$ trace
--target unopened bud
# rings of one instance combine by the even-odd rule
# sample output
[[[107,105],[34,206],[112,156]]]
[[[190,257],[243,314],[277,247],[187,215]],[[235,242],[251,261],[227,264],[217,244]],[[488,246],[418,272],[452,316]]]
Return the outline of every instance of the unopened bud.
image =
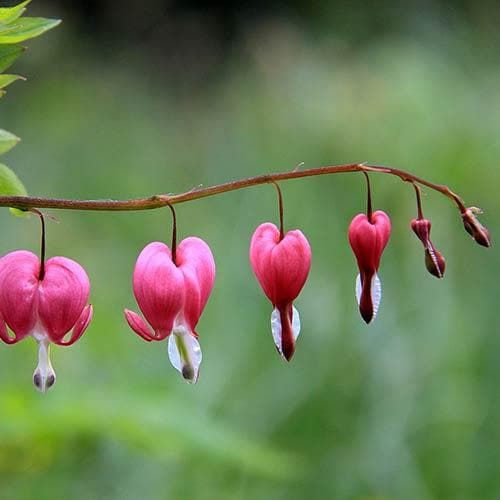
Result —
[[[429,273],[438,278],[442,278],[444,276],[445,268],[445,260],[441,253],[435,248],[430,238],[431,223],[428,219],[421,218],[411,220],[411,228],[423,244],[425,253],[425,265]]]
[[[478,244],[487,247],[491,247],[491,242],[490,233],[488,229],[481,224],[478,220],[475,215],[477,213],[481,213],[477,207],[471,207],[466,209],[462,214],[463,223],[466,230]]]
[[[430,274],[438,278],[444,278],[445,267],[446,263],[444,258],[440,252],[433,247],[432,243],[430,248],[425,249],[425,263],[426,267]]]

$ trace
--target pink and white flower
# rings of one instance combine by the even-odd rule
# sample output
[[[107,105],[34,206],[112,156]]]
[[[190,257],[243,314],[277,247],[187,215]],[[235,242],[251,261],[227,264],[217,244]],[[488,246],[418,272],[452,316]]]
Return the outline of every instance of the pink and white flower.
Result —
[[[277,350],[285,360],[290,361],[295,351],[295,342],[300,332],[300,319],[299,314],[293,303],[302,289],[308,276],[311,264],[311,248],[306,238],[300,230],[293,230],[288,232],[281,238],[279,229],[273,223],[262,223],[255,231],[250,242],[250,262],[253,270],[264,292],[273,305],[274,309],[271,315],[271,330]]]
[[[150,326],[135,312],[125,309],[125,317],[130,327],[146,341],[163,340],[168,337],[168,352],[171,363],[188,382],[196,382],[199,375],[199,368],[202,358],[196,327],[213,288],[215,277],[215,263],[209,246],[202,240],[196,237],[185,238],[177,247],[175,263],[168,245],[160,242],[152,242],[143,249],[137,260],[133,275],[133,291],[139,307]]]
[[[375,212],[369,217],[365,214],[359,214],[355,216],[350,225],[348,233],[349,241],[357,260],[359,271],[356,280],[356,295],[361,315],[366,323],[373,321],[377,314],[381,299],[381,284],[378,273],[382,253],[390,237],[391,227],[390,219],[386,213],[380,210]]]
[[[63,257],[53,257],[46,261],[42,270],[39,258],[35,254],[22,250],[9,253],[0,259],[0,337],[6,344],[14,344],[28,336],[32,336],[38,344],[39,361],[33,376],[34,383],[38,390],[45,392],[55,383],[56,377],[50,361],[50,343],[64,346],[70,346],[83,335],[92,318],[92,306],[87,304],[90,288],[89,279],[84,269],[73,260]],[[69,338],[65,338],[70,331]]]

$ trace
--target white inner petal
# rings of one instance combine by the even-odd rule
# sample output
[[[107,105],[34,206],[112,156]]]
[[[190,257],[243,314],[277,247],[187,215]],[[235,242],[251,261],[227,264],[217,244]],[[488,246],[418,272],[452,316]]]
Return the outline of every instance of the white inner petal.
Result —
[[[281,349],[282,341],[282,330],[280,314],[279,310],[276,308],[272,310],[271,319],[271,329],[274,342],[280,354],[283,354]],[[294,341],[296,340],[299,335],[301,327],[300,317],[298,312],[296,308],[292,305],[292,333]]]
[[[359,272],[358,275],[356,277],[355,289],[356,299],[359,307],[362,291],[362,287],[361,280]]]
[[[192,334],[183,327],[176,327],[173,332],[169,337],[168,344],[168,352],[169,358],[172,364],[183,376],[189,383],[195,383],[198,378],[199,369],[202,359],[202,354],[199,342]]]
[[[299,335],[301,328],[301,323],[299,314],[297,309],[293,306],[292,307],[292,327],[293,337],[295,341]]]
[[[378,276],[378,274],[374,274],[371,285],[371,295],[373,307],[373,314],[372,321],[375,319],[378,312],[381,300],[382,295],[381,282]]]
[[[375,273],[372,278],[372,280],[370,292],[372,301],[373,311],[372,321],[375,319],[378,312],[381,300],[382,295],[381,282],[379,278],[377,273]],[[356,283],[355,287],[356,291],[356,298],[359,307],[362,291],[362,287],[360,275],[359,273],[356,278]]]
[[[56,376],[50,360],[50,342],[45,339],[38,341],[38,364],[33,375],[33,382],[38,391],[44,393],[53,386],[56,380]]]

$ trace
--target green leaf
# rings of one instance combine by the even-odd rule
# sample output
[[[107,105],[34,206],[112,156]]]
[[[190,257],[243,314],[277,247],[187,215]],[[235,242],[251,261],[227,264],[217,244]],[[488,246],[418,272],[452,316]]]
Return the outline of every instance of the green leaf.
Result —
[[[24,185],[13,171],[5,165],[0,163],[0,195],[7,196],[27,196],[27,191]],[[14,215],[19,216],[25,216],[26,212],[14,208],[10,208],[10,212]]]
[[[19,75],[5,74],[0,74],[0,89],[2,89],[9,85],[15,81],[20,80],[25,80],[25,78]]]
[[[9,132],[4,130],[0,129],[0,155],[5,153],[14,147],[20,140],[20,138]]]
[[[5,46],[0,45],[0,72],[4,71],[24,52],[25,48],[17,45],[3,45]]]
[[[12,31],[15,29],[15,26],[12,26],[6,25],[0,22],[0,34],[1,34]]]
[[[8,7],[0,8],[0,22],[6,24],[16,20],[26,11],[26,7],[32,0],[27,0],[17,5],[12,7]]]
[[[36,37],[57,26],[61,22],[60,20],[41,18],[36,18],[24,17],[26,18],[21,18],[12,25],[13,29],[7,32],[0,32],[0,43],[9,44],[13,44],[21,42],[28,39]]]

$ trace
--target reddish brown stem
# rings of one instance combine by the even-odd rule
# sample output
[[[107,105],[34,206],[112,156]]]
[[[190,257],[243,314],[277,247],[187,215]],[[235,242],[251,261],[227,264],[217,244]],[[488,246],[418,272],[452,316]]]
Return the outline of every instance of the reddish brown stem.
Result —
[[[417,203],[417,216],[419,220],[423,220],[423,215],[421,199],[421,190],[419,186],[414,183],[413,184],[415,190]]]
[[[176,213],[174,208],[172,204],[168,204],[169,209],[170,208],[172,215],[172,231],[171,248],[172,262],[176,265],[177,265],[176,260],[176,256],[177,234],[177,228]]]
[[[35,208],[31,208],[29,211],[35,214],[40,218],[41,228],[41,234],[40,257],[40,267],[38,279],[41,281],[44,279],[45,273],[45,262],[46,246],[46,242],[45,221],[44,214]]]
[[[467,209],[460,197],[446,186],[433,183],[403,170],[390,167],[371,165],[363,163],[355,163],[337,166],[328,166],[302,170],[296,170],[247,178],[216,185],[210,187],[191,190],[184,193],[173,195],[160,194],[144,198],[124,200],[81,200],[48,198],[21,196],[0,196],[0,206],[12,207],[27,211],[32,208],[44,208],[95,211],[131,211],[155,209],[167,206],[190,201],[263,184],[298,178],[352,172],[377,172],[397,176],[403,181],[421,184],[441,193],[452,200],[458,208],[461,214],[465,213]]]
[[[365,177],[367,185],[367,217],[369,222],[372,223],[372,204],[371,189],[370,180],[368,175],[366,171],[363,172],[363,173]]]
[[[273,182],[273,183],[276,188],[278,196],[279,213],[280,233],[280,242],[284,237],[284,226],[283,205],[283,199],[281,189],[278,183],[277,182]]]

